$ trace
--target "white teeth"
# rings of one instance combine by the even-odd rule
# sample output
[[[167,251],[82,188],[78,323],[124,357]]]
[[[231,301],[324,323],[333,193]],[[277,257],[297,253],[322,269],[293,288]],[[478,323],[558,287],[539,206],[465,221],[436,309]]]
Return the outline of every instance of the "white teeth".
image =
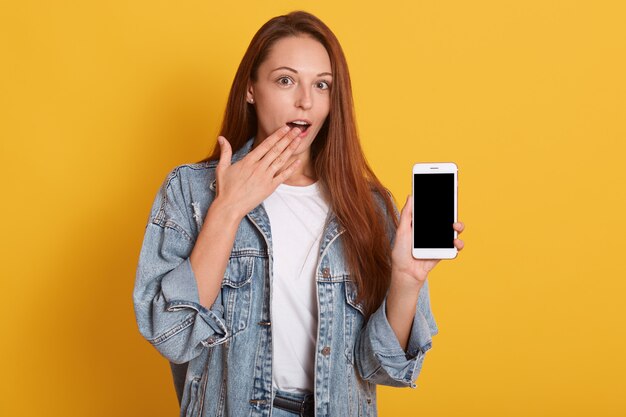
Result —
[[[292,123],[300,125],[308,125],[308,123],[303,121],[294,121],[289,123]]]

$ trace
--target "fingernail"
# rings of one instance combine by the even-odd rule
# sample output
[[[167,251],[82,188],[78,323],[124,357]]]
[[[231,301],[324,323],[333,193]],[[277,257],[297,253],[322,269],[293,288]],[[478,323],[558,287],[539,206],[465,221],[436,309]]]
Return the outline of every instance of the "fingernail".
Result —
[[[283,132],[288,132],[290,130],[290,126],[288,125],[286,125],[282,128]]]
[[[223,143],[223,139],[220,135],[218,138],[218,142],[221,146]]]

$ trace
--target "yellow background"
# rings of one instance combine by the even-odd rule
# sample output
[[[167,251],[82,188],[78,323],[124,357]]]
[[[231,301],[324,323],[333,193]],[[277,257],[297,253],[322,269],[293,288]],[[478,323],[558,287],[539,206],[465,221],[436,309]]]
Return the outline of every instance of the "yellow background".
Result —
[[[179,414],[167,363],[137,332],[131,298],[137,259],[150,206],[167,172],[176,165],[202,159],[214,146],[228,91],[239,62],[253,34],[268,18],[300,8],[316,14],[333,29],[343,46],[351,70],[359,129],[369,162],[402,206],[410,191],[412,163],[422,161],[455,161],[460,169],[459,220],[466,222],[465,247],[457,259],[440,263],[430,276],[432,305],[440,330],[427,357],[416,390],[378,387],[380,416],[626,416],[624,216],[625,211],[626,9],[622,1],[389,1],[381,3],[322,1],[225,2],[195,1],[28,1],[3,2],[0,13],[0,119],[2,187],[1,371],[0,416],[173,416]]]

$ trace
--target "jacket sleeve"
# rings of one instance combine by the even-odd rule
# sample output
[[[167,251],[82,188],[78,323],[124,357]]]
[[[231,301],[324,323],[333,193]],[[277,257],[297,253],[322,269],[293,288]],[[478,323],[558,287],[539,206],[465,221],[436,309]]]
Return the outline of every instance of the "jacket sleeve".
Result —
[[[355,348],[355,357],[358,369],[363,379],[380,385],[417,388],[415,382],[421,370],[426,352],[432,348],[432,338],[439,332],[430,307],[428,280],[426,280],[420,291],[407,346],[407,351],[403,350],[386,316],[387,293],[381,305],[369,318],[358,337]],[[391,237],[390,241],[392,248],[395,238],[395,227],[391,219],[387,218],[387,231]],[[399,219],[399,212],[394,202],[394,213]]]
[[[220,293],[210,310],[200,304],[196,280],[190,264],[189,256],[196,240],[191,232],[188,211],[183,197],[179,167],[168,175],[154,201],[140,252],[133,294],[133,300],[136,318],[140,333],[166,358],[176,364],[185,363],[198,356],[204,348],[222,343],[230,336],[225,324]]]

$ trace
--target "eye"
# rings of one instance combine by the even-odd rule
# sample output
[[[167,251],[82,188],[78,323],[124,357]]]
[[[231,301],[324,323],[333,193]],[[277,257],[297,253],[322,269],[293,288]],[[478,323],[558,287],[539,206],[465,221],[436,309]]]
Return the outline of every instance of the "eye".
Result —
[[[284,76],[282,76],[277,80],[278,84],[282,86],[286,86],[290,85],[289,82],[290,81],[292,81],[290,77]],[[287,80],[287,82],[282,82],[285,80]]]
[[[324,90],[325,90],[329,89],[331,84],[329,82],[325,81],[320,81],[316,84],[319,86],[322,85],[321,89]]]

